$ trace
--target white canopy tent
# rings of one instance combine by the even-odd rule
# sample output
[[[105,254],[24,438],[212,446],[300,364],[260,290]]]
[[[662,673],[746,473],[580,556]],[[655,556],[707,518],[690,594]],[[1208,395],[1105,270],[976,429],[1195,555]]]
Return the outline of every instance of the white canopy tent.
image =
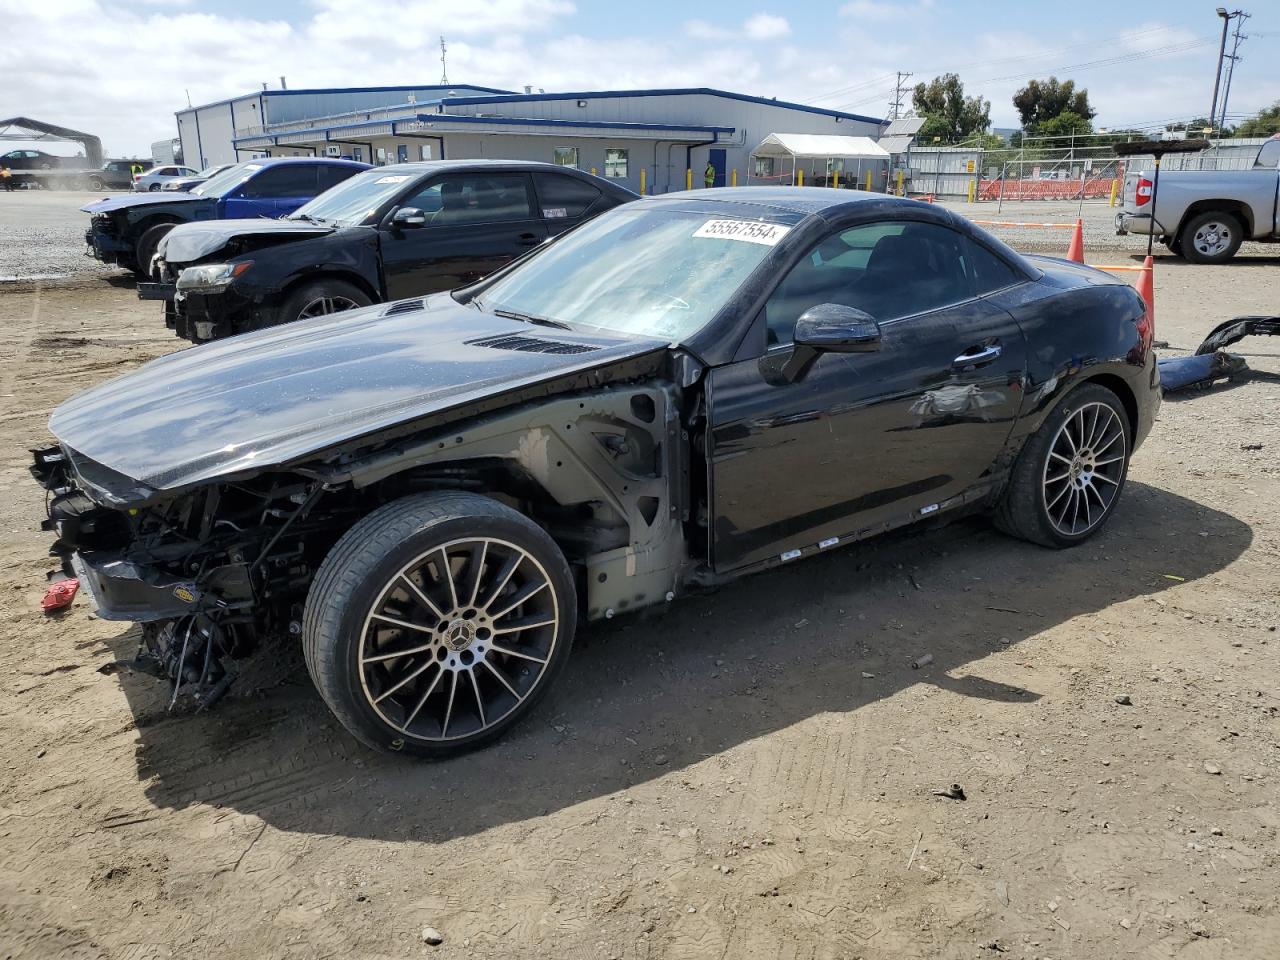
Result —
[[[792,162],[792,179],[794,183],[797,161],[809,160],[811,172],[815,161],[842,160],[857,160],[860,176],[862,161],[889,162],[890,154],[869,137],[807,134],[771,133],[752,152],[753,164],[756,157],[790,158]],[[748,169],[748,183],[752,172]]]

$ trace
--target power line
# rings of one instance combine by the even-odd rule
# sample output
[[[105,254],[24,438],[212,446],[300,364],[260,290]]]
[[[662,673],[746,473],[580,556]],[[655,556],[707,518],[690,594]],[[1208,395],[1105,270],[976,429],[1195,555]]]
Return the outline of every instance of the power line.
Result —
[[[1242,40],[1248,39],[1248,35],[1241,35],[1240,29],[1244,21],[1250,18],[1251,14],[1237,10],[1232,51],[1226,79],[1222,102],[1221,119],[1218,125],[1219,130],[1225,126],[1227,113],[1227,102],[1229,97],[1232,79],[1236,63],[1243,58],[1238,53],[1239,47]],[[1212,128],[1214,117],[1209,119]]]

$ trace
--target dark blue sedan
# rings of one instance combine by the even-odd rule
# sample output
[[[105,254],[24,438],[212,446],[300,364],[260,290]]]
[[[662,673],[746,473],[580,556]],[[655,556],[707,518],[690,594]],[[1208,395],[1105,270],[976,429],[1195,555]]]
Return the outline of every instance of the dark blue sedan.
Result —
[[[146,276],[160,240],[176,224],[204,220],[282,217],[358,172],[369,169],[369,165],[346,160],[318,158],[264,158],[236,164],[186,192],[166,192],[110,198],[88,204],[80,209],[92,215],[90,228],[86,233],[87,253],[105,263],[116,264]]]

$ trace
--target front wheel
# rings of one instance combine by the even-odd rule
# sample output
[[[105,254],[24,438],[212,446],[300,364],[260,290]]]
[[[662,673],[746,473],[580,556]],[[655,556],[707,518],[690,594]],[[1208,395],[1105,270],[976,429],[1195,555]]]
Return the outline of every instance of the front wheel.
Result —
[[[1232,215],[1210,210],[1188,220],[1179,233],[1178,240],[1181,255],[1190,262],[1202,264],[1220,264],[1232,259],[1243,241],[1243,229],[1239,220]]]
[[[1071,547],[1096,534],[1111,517],[1126,480],[1131,443],[1130,423],[1118,397],[1109,389],[1090,382],[1074,390],[1058,404],[1038,430],[1026,442],[1014,466],[1009,484],[996,510],[995,522],[1004,532],[1051,548]]]
[[[334,279],[324,279],[305,284],[290,294],[278,312],[279,322],[286,323],[300,320],[311,319],[370,305],[372,300],[365,292],[345,281]]]
[[[358,523],[337,542],[319,569],[306,601],[303,635],[306,664],[321,695],[341,723],[361,741],[376,749],[435,759],[467,751],[495,738],[528,714],[566,664],[576,625],[576,594],[570,570],[559,548],[541,528],[519,513],[485,496],[452,492],[408,496],[381,507]]]

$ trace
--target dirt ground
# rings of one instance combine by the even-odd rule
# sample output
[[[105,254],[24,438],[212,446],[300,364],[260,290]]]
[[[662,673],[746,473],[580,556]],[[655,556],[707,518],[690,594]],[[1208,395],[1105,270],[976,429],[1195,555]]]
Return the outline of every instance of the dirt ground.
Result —
[[[503,743],[439,765],[373,755],[353,742],[326,713],[294,649],[261,658],[213,712],[173,716],[157,680],[99,669],[135,651],[137,632],[93,617],[82,595],[63,617],[41,614],[49,538],[37,530],[44,496],[26,473],[27,447],[45,442],[48,412],[69,394],[180,346],[127,284],[99,272],[54,284],[0,284],[0,519],[5,535],[0,567],[0,956],[10,958],[574,958],[819,960],[823,958],[1277,958],[1280,948],[1280,343],[1258,338],[1238,345],[1254,370],[1248,382],[1166,401],[1152,436],[1135,457],[1121,508],[1104,535],[1078,550],[1055,553],[1005,538],[979,518],[852,548],[681,603],[660,616],[612,621],[584,633],[563,684]],[[1159,258],[1157,337],[1185,352],[1220,318],[1276,309],[1280,261],[1271,247],[1216,269]],[[0,275],[18,210],[0,197]],[[1140,245],[1097,238],[1112,259]],[[957,782],[967,801],[935,796]],[[444,936],[439,947],[422,942],[428,925]]]

